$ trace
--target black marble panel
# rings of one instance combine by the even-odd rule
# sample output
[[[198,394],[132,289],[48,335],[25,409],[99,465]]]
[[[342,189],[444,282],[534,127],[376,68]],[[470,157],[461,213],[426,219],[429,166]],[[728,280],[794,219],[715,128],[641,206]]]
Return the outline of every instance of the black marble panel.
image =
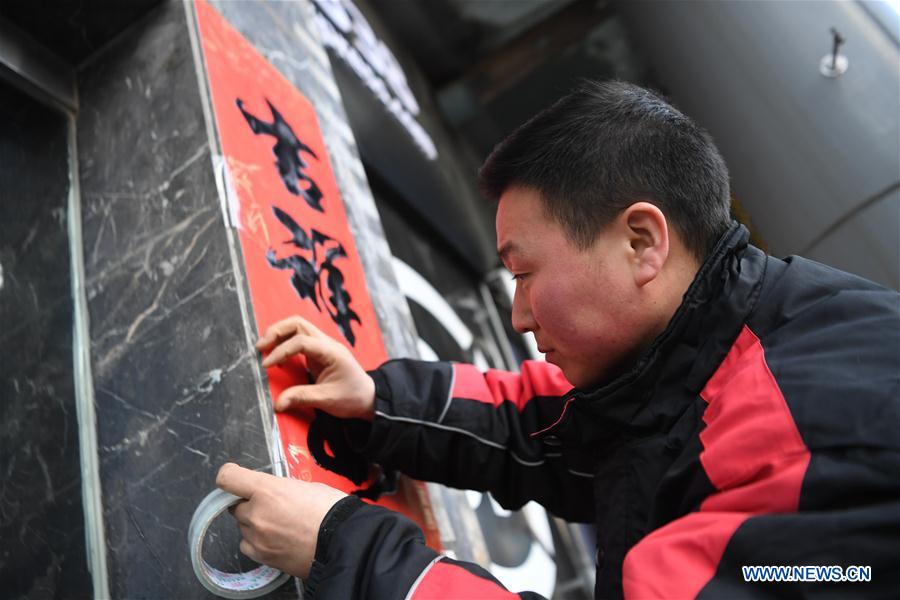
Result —
[[[192,598],[209,596],[193,576],[186,539],[189,521],[198,502],[213,488],[216,471],[226,460],[257,468],[270,462],[262,421],[272,416],[260,412],[261,387],[254,352],[247,342],[238,295],[242,289],[230,259],[227,229],[219,206],[198,82],[182,3],[160,5],[132,33],[108,47],[79,72],[80,111],[78,129],[86,278],[110,592],[116,598]],[[294,587],[286,584],[279,595],[297,597]],[[231,546],[231,562],[237,562],[236,540]]]
[[[18,598],[90,597],[92,586],[86,562],[77,419],[74,393],[72,337],[73,321],[67,212],[69,181],[67,118],[4,85],[0,84],[0,297],[0,541],[0,596]]]

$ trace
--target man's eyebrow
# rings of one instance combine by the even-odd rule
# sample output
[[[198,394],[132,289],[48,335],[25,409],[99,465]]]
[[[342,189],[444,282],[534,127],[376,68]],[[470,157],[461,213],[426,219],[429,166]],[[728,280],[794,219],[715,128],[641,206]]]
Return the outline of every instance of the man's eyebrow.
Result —
[[[520,254],[521,252],[521,247],[514,242],[510,241],[503,244],[498,250],[498,255],[502,262],[506,263],[509,254],[513,253]]]

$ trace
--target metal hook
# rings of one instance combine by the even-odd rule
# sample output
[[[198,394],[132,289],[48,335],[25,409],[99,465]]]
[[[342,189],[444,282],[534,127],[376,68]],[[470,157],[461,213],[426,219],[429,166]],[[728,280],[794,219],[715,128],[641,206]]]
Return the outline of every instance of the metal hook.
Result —
[[[847,41],[834,27],[830,27],[830,32],[832,35],[832,52],[822,57],[819,67],[820,72],[824,77],[835,78],[843,74],[849,66],[847,57],[839,52],[839,47]]]

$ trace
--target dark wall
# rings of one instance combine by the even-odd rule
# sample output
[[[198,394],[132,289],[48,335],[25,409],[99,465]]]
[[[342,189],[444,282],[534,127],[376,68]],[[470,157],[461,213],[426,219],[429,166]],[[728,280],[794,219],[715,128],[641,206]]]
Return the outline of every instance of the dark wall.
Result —
[[[72,348],[73,324],[68,230],[69,161],[67,117],[0,83],[0,111],[4,117],[0,135],[0,367],[0,573],[0,596],[18,598],[90,597],[92,585],[87,569]]]
[[[77,65],[101,48],[130,25],[151,11],[154,6],[160,4],[163,0],[57,0],[39,2],[28,0],[5,0],[0,6],[0,17],[25,32],[40,44],[71,65]]]

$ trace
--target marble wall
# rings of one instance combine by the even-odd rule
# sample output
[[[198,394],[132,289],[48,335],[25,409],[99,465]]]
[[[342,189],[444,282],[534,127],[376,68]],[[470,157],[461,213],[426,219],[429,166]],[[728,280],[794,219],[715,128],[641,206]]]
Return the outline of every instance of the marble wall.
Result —
[[[194,577],[187,548],[187,526],[197,504],[213,488],[217,468],[229,460],[254,468],[270,463],[266,426],[272,419],[239,297],[244,290],[219,202],[184,4],[171,1],[164,4],[78,71],[78,86],[81,105],[77,121],[86,291],[89,306],[91,363],[93,372],[110,595],[117,598],[191,598],[208,596]],[[237,540],[213,558],[220,567],[237,569]],[[288,584],[279,595],[297,597],[296,589]]]
[[[0,541],[0,596],[14,598],[89,597],[93,586],[87,569],[72,348],[73,332],[68,224],[69,170],[68,117],[42,105],[0,82],[0,112],[4,117],[0,135]]]

